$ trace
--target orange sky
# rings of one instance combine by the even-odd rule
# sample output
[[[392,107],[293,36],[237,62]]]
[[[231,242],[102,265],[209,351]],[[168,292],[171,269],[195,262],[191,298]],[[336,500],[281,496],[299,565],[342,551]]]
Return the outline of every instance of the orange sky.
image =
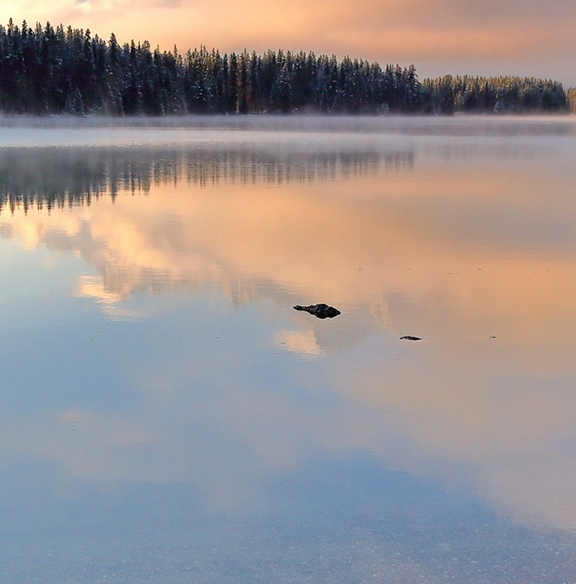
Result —
[[[576,36],[576,3],[564,0],[487,0],[480,2],[469,0],[361,0],[354,2],[335,0],[329,4],[309,1],[247,0],[240,2],[227,0],[54,0],[48,3],[36,0],[9,0],[2,3],[2,17],[4,24],[11,16],[17,24],[25,18],[32,27],[37,21],[86,28],[106,39],[114,31],[121,42],[149,40],[152,45],[167,49],[176,44],[181,52],[200,45],[227,51],[285,49],[361,57],[386,63],[415,64],[421,78],[449,73],[467,73],[475,75],[510,74],[552,78],[563,82],[566,87],[576,85],[573,40]]]

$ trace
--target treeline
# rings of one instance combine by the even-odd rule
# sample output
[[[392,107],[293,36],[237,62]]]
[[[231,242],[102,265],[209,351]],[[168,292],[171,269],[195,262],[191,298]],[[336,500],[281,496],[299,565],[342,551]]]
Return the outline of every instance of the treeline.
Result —
[[[38,25],[32,30],[25,21],[20,28],[10,21],[7,27],[0,27],[0,111],[11,114],[102,113],[108,115],[160,115],[198,113],[250,113],[303,111],[376,113],[388,108],[395,111],[414,111],[418,106],[420,87],[414,67],[405,68],[388,66],[383,70],[379,64],[345,58],[339,62],[335,57],[299,52],[269,51],[262,55],[247,52],[226,54],[199,48],[182,55],[177,51],[152,50],[148,42],[119,45],[115,36],[106,41],[86,30]]]
[[[491,77],[452,76],[448,75],[434,80],[425,80],[422,84],[422,93],[421,100],[423,112],[449,114],[460,112],[466,113],[503,112],[512,113],[567,111],[569,107],[567,94],[560,83],[550,80],[509,76]]]
[[[0,112],[5,114],[150,115],[281,113],[295,112],[380,114],[389,112],[408,113],[437,113],[503,111],[551,111],[569,109],[566,95],[560,83],[531,79],[509,78],[487,79],[449,76],[420,83],[414,66],[385,65],[356,59],[289,51],[268,51],[262,55],[246,52],[225,54],[204,48],[189,50],[184,56],[177,51],[152,50],[149,42],[119,44],[114,34],[106,41],[86,30],[38,24],[33,29],[25,22],[19,27],[10,20],[6,26],[0,26]]]

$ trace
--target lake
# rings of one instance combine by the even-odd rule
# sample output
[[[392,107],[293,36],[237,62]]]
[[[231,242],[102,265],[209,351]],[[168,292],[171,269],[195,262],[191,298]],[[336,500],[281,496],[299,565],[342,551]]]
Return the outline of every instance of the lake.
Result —
[[[232,117],[155,120],[2,120],[0,130],[0,366],[2,373],[0,422],[0,530],[3,579],[12,584],[287,583],[342,584],[574,584],[576,573],[576,117],[330,118]],[[321,320],[292,306],[328,303],[342,314]]]

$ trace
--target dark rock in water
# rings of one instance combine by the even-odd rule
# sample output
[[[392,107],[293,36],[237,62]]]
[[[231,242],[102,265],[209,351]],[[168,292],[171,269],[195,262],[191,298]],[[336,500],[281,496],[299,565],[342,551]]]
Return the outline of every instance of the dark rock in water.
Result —
[[[406,335],[407,336],[403,336],[399,339],[403,340],[416,341],[422,340],[421,338],[416,336]]]
[[[333,318],[341,314],[341,312],[335,308],[326,304],[323,303],[315,305],[303,306],[298,305],[294,306],[294,310],[304,311],[308,312],[321,319],[329,318]]]

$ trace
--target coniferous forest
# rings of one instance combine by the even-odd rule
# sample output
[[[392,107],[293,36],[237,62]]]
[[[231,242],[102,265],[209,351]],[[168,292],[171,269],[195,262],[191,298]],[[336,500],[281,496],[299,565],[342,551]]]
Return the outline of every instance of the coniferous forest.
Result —
[[[10,20],[6,26],[0,25],[0,113],[7,115],[97,114],[114,116],[131,115],[159,116],[192,114],[323,113],[371,114],[394,113],[451,114],[457,112],[483,113],[514,112],[565,112],[570,110],[569,95],[558,82],[533,78],[503,77],[488,78],[447,76],[420,82],[414,66],[382,65],[365,60],[278,50],[259,54],[246,52],[225,54],[202,47],[180,54],[176,48],[172,51],[153,49],[148,41],[119,44],[114,34],[106,41],[86,30],[38,24],[32,29],[25,21],[19,27]]]

